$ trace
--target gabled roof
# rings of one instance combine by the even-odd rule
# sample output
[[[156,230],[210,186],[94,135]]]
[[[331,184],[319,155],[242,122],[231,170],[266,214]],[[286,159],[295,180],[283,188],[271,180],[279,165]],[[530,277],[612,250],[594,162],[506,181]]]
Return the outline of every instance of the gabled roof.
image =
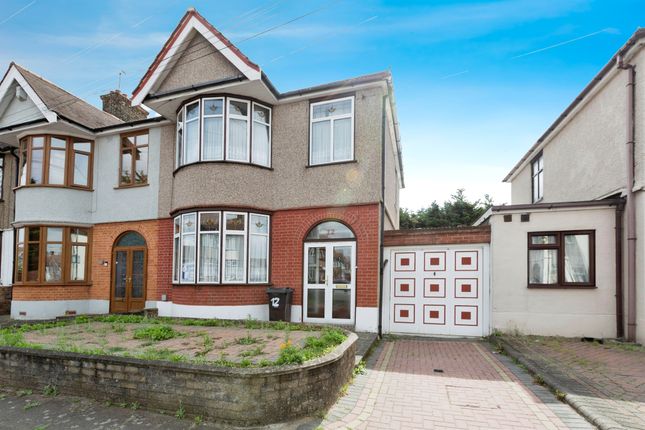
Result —
[[[2,99],[13,80],[17,80],[30,97],[48,121],[52,122],[56,120],[52,113],[90,129],[123,123],[120,119],[97,108],[77,97],[38,75],[12,62],[0,85],[0,99]]]
[[[157,83],[162,81],[168,65],[172,63],[168,60],[181,54],[181,50],[186,47],[184,43],[194,30],[201,34],[208,41],[249,80],[256,80],[261,78],[261,70],[259,66],[251,61],[245,55],[193,8],[189,8],[156,57],[133,92],[132,99],[133,105],[140,104]]]
[[[610,60],[591,81],[565,110],[544,133],[531,147],[524,156],[520,159],[502,181],[507,182],[511,180],[528,159],[532,158],[533,154],[537,154],[538,149],[542,144],[551,134],[587,96],[616,65],[619,58],[624,56],[639,40],[645,38],[645,28],[638,28],[628,40],[614,55]]]

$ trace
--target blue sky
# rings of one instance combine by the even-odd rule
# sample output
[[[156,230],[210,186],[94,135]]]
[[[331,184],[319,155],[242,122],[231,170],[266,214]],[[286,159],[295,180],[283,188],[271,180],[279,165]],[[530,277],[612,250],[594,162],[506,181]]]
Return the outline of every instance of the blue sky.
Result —
[[[13,60],[98,106],[100,95],[116,87],[119,71],[126,71],[120,89],[130,93],[189,5],[193,6],[234,43],[310,12],[315,13],[253,39],[239,43],[238,47],[262,68],[281,91],[285,91],[387,69],[393,72],[403,147],[406,188],[401,194],[401,206],[416,209],[448,198],[455,189],[464,188],[471,199],[491,194],[497,204],[510,201],[510,190],[501,180],[512,166],[637,28],[645,25],[643,1],[533,0],[469,1],[301,1],[293,0],[233,1],[112,1],[108,2],[24,0],[3,0],[0,7],[0,67],[5,68]]]

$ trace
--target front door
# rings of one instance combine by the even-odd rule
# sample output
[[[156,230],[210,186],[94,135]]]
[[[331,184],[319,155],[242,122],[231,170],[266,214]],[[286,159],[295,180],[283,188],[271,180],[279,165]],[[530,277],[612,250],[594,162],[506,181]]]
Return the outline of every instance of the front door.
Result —
[[[131,312],[144,309],[145,305],[146,275],[145,277],[146,257],[146,251],[145,247],[115,247],[113,253],[113,276],[110,312]]]
[[[340,324],[350,324],[354,322],[356,270],[355,242],[318,242],[305,244],[304,263],[304,289],[303,300],[304,322],[320,322]]]

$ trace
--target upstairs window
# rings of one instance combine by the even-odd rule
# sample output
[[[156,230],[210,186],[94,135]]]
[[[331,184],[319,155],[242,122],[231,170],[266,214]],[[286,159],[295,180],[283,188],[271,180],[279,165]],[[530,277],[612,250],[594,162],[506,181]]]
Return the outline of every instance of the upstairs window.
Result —
[[[4,177],[4,156],[0,154],[0,201],[2,201],[4,196],[4,189],[3,185]]]
[[[326,164],[353,160],[354,156],[354,96],[328,101],[312,103],[310,109],[310,165]]]
[[[24,138],[20,141],[19,186],[41,185],[65,187],[91,188],[91,175],[93,148],[93,142],[82,139],[70,137],[45,135],[43,136],[31,136]]]
[[[535,203],[540,201],[543,197],[544,178],[543,165],[543,155],[540,153],[532,162],[531,166],[532,172],[532,202]]]
[[[220,97],[206,97],[186,104],[179,112],[177,118],[176,149],[176,167],[202,161],[227,161],[253,164],[270,168],[271,138],[271,108],[249,100],[222,96]]]
[[[140,185],[144,185],[148,183],[148,130],[121,136],[119,187],[124,187]]]
[[[589,287],[595,285],[595,231],[569,231],[565,232],[550,232],[528,233],[528,281],[529,287]]]

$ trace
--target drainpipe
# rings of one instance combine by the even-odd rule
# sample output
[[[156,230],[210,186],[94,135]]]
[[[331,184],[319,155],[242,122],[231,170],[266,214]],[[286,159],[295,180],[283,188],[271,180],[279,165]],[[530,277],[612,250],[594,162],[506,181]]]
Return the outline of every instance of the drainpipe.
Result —
[[[615,265],[616,289],[615,295],[616,301],[616,337],[620,339],[624,338],[624,307],[623,284],[623,228],[624,202],[620,202],[616,207],[615,214],[615,255],[616,261]]]
[[[387,118],[386,113],[386,105],[389,95],[389,88],[388,90],[388,94],[382,96],[382,102],[381,147],[381,192],[380,213],[379,252],[379,263],[380,267],[379,276],[379,293],[378,316],[378,335],[379,339],[382,338],[383,295],[383,277],[385,265],[384,258],[384,244],[383,246],[384,234],[385,206],[385,145],[386,136],[385,131]]]
[[[618,56],[618,68],[627,71],[626,98],[627,107],[626,122],[626,150],[627,154],[626,161],[627,165],[626,200],[627,256],[627,335],[626,340],[631,342],[635,341],[636,327],[636,242],[637,238],[636,225],[636,211],[633,191],[634,181],[634,157],[635,135],[634,125],[635,103],[635,66],[631,64],[624,64],[622,56]]]

